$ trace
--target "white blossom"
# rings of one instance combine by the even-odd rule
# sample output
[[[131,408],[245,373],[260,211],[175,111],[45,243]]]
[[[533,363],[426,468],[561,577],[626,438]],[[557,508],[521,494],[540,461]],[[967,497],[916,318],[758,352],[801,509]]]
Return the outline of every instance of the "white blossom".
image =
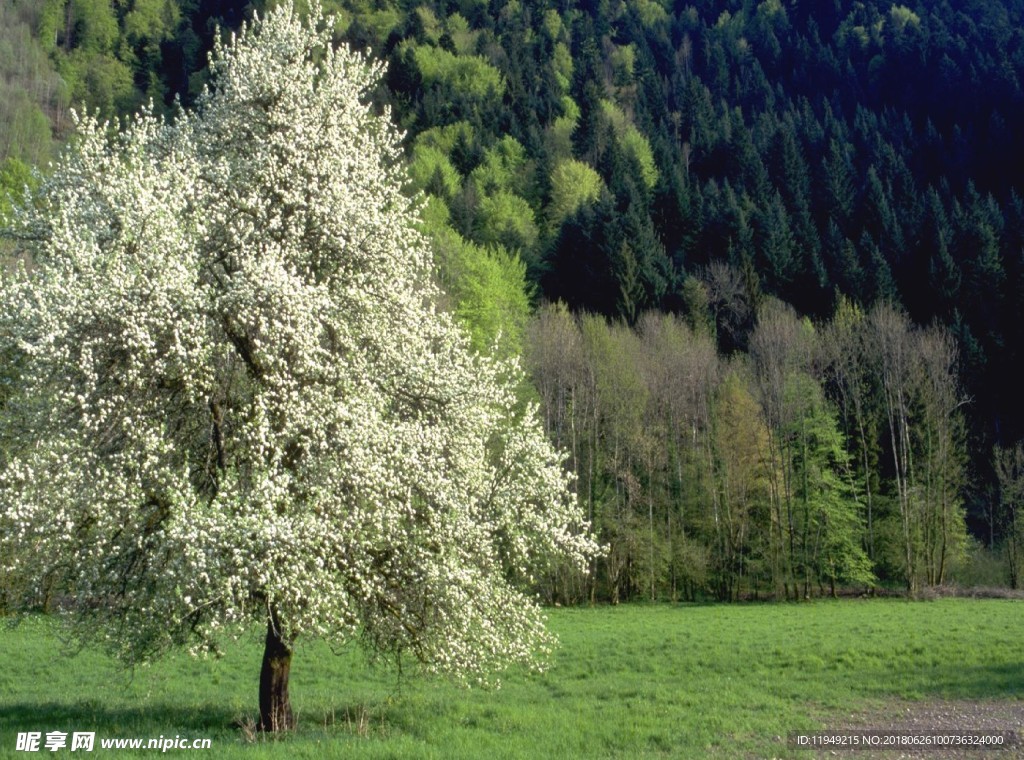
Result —
[[[366,103],[382,69],[344,47],[335,47],[317,7],[305,23],[285,4],[214,50],[212,84],[195,109],[167,124],[147,110],[119,128],[82,116],[73,145],[18,217],[14,232],[30,262],[6,279],[0,298],[0,352],[18,374],[0,422],[9,443],[0,475],[0,571],[27,593],[50,586],[64,596],[80,637],[106,643],[129,662],[144,661],[178,644],[206,653],[276,609],[288,640],[311,634],[340,644],[355,638],[382,652],[415,656],[429,668],[475,679],[510,661],[537,662],[552,646],[536,603],[506,579],[533,575],[555,558],[585,565],[595,549],[569,488],[561,457],[544,438],[535,410],[517,411],[518,366],[476,355],[449,316],[436,310],[427,243],[416,231],[416,204],[402,194],[399,134]]]

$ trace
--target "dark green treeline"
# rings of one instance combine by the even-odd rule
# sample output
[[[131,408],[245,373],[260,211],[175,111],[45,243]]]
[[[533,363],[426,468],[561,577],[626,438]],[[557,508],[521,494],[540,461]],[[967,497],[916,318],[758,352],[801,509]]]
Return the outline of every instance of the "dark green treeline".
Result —
[[[549,301],[617,321],[596,349],[598,318],[574,318],[591,372],[635,388],[637,397],[591,413],[589,428],[563,406],[547,407],[554,434],[570,447],[603,533],[632,548],[609,557],[597,590],[562,587],[561,594],[681,594],[703,587],[725,598],[753,591],[794,595],[874,576],[911,585],[941,578],[958,543],[936,550],[929,515],[963,514],[972,535],[1016,556],[1024,523],[1015,519],[1021,470],[1012,455],[1024,429],[1017,379],[1024,359],[1024,154],[1016,137],[1024,124],[1024,3],[1019,0],[832,0],[816,3],[792,0],[322,0],[337,17],[337,37],[388,61],[388,75],[377,99],[406,130],[411,189],[427,196],[424,226],[439,252],[439,277],[480,348],[537,352],[529,305]],[[68,133],[72,104],[117,117],[152,99],[159,111],[190,104],[204,81],[205,56],[217,34],[267,6],[266,0],[6,0],[0,4],[0,184],[17,195]],[[879,326],[854,332],[874,336],[844,375],[830,359],[840,314],[858,314],[871,324],[887,303],[922,363],[944,345],[957,362],[939,377],[959,377],[945,429],[917,396],[888,395]],[[685,438],[650,405],[650,312],[664,312],[665,336],[687,325],[686,345],[710,352],[705,413]],[[817,321],[781,374],[765,345],[766,318],[794,322],[776,300]],[[729,434],[767,448],[767,460],[725,461]],[[728,414],[762,419],[760,430]]]

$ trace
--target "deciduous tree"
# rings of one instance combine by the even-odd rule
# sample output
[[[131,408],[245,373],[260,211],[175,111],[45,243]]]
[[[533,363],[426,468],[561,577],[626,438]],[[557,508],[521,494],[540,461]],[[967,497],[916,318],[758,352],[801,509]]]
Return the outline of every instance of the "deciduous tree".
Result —
[[[999,485],[1000,527],[1003,532],[1011,588],[1020,588],[1022,544],[1024,544],[1024,517],[1020,515],[1024,494],[1024,444],[1018,443],[1013,449],[996,446],[993,452],[994,464]]]
[[[535,602],[513,582],[541,573],[553,557],[585,566],[593,551],[558,454],[546,440],[534,411],[517,412],[515,366],[477,356],[451,318],[435,309],[428,247],[415,227],[416,209],[403,194],[397,131],[365,103],[382,70],[331,40],[332,30],[315,5],[304,23],[286,3],[214,51],[212,84],[195,111],[169,124],[145,112],[118,131],[86,117],[73,147],[22,213],[17,233],[33,264],[7,279],[0,297],[0,351],[19,371],[0,421],[13,440],[0,469],[0,571],[39,585],[54,578],[79,639],[104,643],[129,663],[145,661],[181,644],[205,653],[258,623],[267,630],[260,690],[260,727],[274,731],[294,725],[286,687],[295,639],[319,636],[336,643],[357,639],[383,654],[413,657],[430,670],[475,679],[508,662],[536,663],[552,642]]]

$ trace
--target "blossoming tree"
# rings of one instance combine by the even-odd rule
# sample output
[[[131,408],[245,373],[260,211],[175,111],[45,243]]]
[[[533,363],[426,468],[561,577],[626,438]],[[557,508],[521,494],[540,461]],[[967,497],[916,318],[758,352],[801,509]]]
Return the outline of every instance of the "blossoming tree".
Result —
[[[0,575],[9,581],[10,604],[28,603],[44,585],[58,590],[80,640],[102,642],[129,663],[148,660],[177,645],[208,652],[258,622],[267,628],[260,684],[260,726],[275,731],[294,725],[287,689],[292,646],[298,636],[362,642],[380,653],[412,656],[431,670],[474,680],[509,662],[541,663],[551,644],[537,604],[516,586],[556,558],[584,565],[594,550],[557,454],[544,437],[533,410],[517,410],[517,366],[476,355],[448,316],[435,310],[428,249],[415,228],[417,206],[403,195],[398,133],[365,102],[382,74],[378,67],[333,41],[317,7],[304,22],[288,4],[252,24],[212,55],[212,84],[195,109],[168,124],[146,111],[118,130],[84,117],[72,147],[19,216],[14,232],[27,262],[7,278],[0,299],[0,356],[18,371],[0,410],[6,443],[0,464]]]

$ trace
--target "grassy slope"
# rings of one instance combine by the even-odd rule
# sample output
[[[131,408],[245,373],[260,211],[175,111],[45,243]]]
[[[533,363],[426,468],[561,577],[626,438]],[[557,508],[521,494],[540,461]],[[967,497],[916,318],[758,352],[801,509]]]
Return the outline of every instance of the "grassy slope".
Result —
[[[318,644],[300,646],[293,666],[292,697],[300,719],[300,733],[283,741],[250,745],[231,721],[254,712],[260,649],[257,639],[236,646],[219,662],[176,657],[128,677],[106,658],[88,651],[72,659],[60,659],[50,620],[34,619],[0,638],[0,757],[28,756],[14,751],[17,731],[95,730],[98,737],[204,736],[213,740],[213,757],[347,757],[458,758],[789,756],[783,737],[791,731],[830,727],[852,708],[875,705],[889,698],[1024,699],[1024,603],[949,599],[922,604],[891,600],[774,605],[679,607],[664,606],[553,610],[549,620],[563,642],[547,675],[508,674],[500,691],[462,690],[444,683],[407,680],[398,687],[394,673],[369,669],[356,650],[335,657]]]

